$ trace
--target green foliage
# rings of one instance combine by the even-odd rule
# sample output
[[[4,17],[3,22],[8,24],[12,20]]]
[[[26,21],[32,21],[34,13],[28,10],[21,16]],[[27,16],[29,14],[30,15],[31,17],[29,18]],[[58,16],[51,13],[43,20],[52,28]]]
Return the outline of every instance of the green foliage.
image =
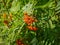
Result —
[[[33,45],[60,45],[60,34],[59,36],[60,32],[60,0],[1,0],[0,3],[0,45],[16,45],[16,40],[19,39],[23,39],[24,44]],[[24,14],[23,16],[23,12],[27,12],[30,16],[34,16],[38,21],[32,24],[37,27],[38,27],[38,30],[35,32],[30,30],[26,27],[27,25],[23,20]],[[3,21],[6,20],[3,18],[3,14],[6,13],[8,18],[8,15],[9,16],[11,12],[13,17],[12,19],[14,19],[10,22],[9,23],[9,26],[11,27],[6,27],[6,24],[5,26]],[[8,21],[11,21],[9,19],[7,18]]]

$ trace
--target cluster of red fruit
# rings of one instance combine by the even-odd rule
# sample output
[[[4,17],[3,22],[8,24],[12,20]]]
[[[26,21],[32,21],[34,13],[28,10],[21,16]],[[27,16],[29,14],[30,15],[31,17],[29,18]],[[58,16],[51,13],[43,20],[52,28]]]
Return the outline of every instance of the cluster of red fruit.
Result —
[[[17,45],[24,45],[22,41],[23,40],[17,39],[19,40],[16,40]]]
[[[31,26],[32,23],[37,21],[37,20],[33,18],[35,17],[30,16],[25,12],[24,15],[24,22],[29,25],[26,27],[29,28],[31,30],[36,31],[38,28],[34,26]]]

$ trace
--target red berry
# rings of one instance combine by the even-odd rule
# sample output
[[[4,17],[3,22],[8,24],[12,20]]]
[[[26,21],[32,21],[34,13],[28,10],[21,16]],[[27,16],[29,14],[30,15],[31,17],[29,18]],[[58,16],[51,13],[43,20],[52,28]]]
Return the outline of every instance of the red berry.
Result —
[[[4,24],[8,25],[9,24],[8,20],[4,20]]]
[[[34,22],[35,22],[34,18],[30,16],[26,15],[24,15],[24,22],[29,25],[33,23]]]
[[[31,26],[27,26],[27,28],[29,28],[31,30],[36,31],[38,28]]]

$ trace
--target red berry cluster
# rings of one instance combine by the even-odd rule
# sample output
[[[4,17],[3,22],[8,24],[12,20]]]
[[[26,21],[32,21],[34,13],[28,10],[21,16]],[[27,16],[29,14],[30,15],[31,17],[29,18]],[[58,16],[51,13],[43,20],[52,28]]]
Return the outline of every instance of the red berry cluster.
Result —
[[[29,28],[31,30],[35,31],[39,28],[31,26],[32,23],[38,21],[35,19],[33,18],[35,17],[29,16],[25,11],[24,16],[24,22],[29,25],[26,27]]]
[[[16,39],[16,44],[19,45],[24,45],[22,41],[19,39],[17,41]]]
[[[29,25],[30,25],[34,22],[35,22],[34,18],[26,14],[24,14],[24,22]]]

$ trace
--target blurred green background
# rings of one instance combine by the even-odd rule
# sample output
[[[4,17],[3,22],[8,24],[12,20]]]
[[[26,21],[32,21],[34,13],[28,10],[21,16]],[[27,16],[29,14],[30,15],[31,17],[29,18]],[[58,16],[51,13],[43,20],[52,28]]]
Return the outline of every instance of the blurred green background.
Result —
[[[0,0],[0,45],[17,45],[16,42],[17,39],[22,39],[22,40],[24,44],[25,45],[60,45],[60,0]],[[25,12],[25,11],[30,15],[35,17],[38,21],[38,22],[33,23],[33,25],[39,28],[38,29],[36,32],[32,31],[25,27],[28,25],[24,23],[26,22],[23,21],[23,16],[24,18],[23,12]],[[5,24],[4,26],[4,20],[8,20],[9,24],[8,23],[8,28]],[[9,20],[9,16],[11,12],[12,16],[12,21]],[[7,18],[3,18],[3,15],[5,12],[7,16],[5,17]]]

